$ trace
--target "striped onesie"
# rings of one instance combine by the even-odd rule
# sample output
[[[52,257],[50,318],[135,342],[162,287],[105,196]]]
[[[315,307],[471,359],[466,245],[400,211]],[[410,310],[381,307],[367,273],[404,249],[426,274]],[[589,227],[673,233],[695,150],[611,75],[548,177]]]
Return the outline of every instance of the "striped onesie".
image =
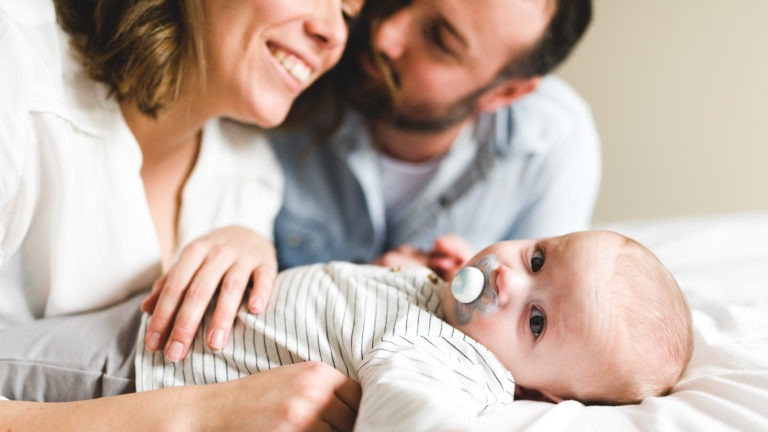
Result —
[[[151,353],[140,343],[137,351],[136,366],[137,390],[142,391],[173,386],[227,381],[278,366],[307,361],[323,361],[361,383],[363,395],[356,425],[356,430],[428,430],[469,426],[477,416],[513,400],[514,382],[511,375],[490,351],[444,321],[439,299],[446,284],[425,268],[394,269],[338,262],[293,268],[278,275],[269,305],[263,313],[254,316],[241,306],[228,345],[223,349],[214,353],[205,346],[204,337],[213,310],[208,311],[187,357],[176,363],[166,362],[161,352]],[[148,318],[144,315],[138,340],[143,342]]]

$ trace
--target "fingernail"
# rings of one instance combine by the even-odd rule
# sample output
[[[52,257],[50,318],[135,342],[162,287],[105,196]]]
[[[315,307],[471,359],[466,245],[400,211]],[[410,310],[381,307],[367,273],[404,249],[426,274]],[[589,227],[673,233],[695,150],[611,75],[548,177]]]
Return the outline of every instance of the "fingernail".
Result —
[[[180,342],[176,341],[170,344],[167,348],[165,353],[168,360],[174,362],[180,359],[183,353],[184,347]]]
[[[258,297],[254,299],[254,300],[251,304],[251,311],[255,313],[259,312],[262,310],[264,301],[261,297]]]
[[[211,334],[210,344],[212,349],[217,350],[222,349],[224,342],[224,333],[222,329],[217,329]]]
[[[155,332],[150,334],[146,344],[148,349],[153,352],[159,349],[160,341],[161,337],[160,333]]]

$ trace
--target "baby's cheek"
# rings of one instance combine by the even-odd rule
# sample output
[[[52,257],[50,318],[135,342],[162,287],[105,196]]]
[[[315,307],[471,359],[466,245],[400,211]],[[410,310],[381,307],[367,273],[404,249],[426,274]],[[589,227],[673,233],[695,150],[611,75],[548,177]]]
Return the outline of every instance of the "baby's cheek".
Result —
[[[455,301],[450,294],[443,296],[441,303],[441,310],[444,320],[454,327],[459,327],[456,321],[454,308],[455,309],[456,305]]]

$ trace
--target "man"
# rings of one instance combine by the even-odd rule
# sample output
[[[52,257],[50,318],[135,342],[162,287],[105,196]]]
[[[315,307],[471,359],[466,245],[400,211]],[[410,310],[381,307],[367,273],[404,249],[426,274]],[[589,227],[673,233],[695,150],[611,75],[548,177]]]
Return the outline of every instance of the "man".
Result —
[[[600,171],[599,140],[588,107],[563,81],[546,75],[566,57],[583,34],[591,18],[590,0],[416,0],[369,2],[351,34],[349,46],[337,70],[329,78],[348,107],[338,128],[323,136],[328,124],[315,120],[309,129],[283,131],[272,135],[273,147],[285,170],[286,192],[284,205],[276,221],[275,238],[281,268],[319,261],[338,260],[392,264],[424,263],[437,238],[450,233],[468,243],[470,250],[503,239],[542,237],[588,228],[599,185]]]

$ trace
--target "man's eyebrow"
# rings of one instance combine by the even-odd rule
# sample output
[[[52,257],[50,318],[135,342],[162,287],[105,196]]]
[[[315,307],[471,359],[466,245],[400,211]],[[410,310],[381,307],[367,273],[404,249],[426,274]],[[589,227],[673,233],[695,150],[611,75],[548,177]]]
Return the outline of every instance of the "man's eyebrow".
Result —
[[[464,37],[455,27],[451,22],[442,15],[438,15],[437,18],[439,24],[443,26],[446,30],[466,48],[470,45]]]

